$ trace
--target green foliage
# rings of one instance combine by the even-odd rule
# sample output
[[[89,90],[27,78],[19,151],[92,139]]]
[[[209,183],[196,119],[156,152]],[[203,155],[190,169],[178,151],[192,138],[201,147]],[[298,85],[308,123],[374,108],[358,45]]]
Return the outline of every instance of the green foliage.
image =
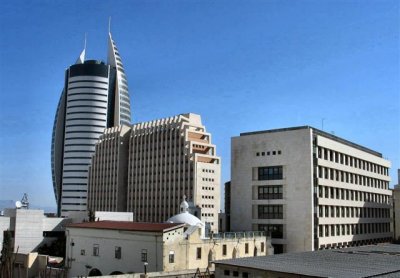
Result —
[[[37,252],[40,254],[58,257],[64,257],[65,259],[66,249],[66,237],[64,236],[65,237],[61,237],[55,240],[49,245],[45,244],[41,246],[37,249]]]

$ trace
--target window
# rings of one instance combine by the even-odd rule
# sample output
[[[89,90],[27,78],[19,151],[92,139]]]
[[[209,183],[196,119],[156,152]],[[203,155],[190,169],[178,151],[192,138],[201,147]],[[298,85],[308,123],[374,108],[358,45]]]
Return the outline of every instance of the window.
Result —
[[[264,252],[265,247],[264,242],[261,242],[261,252]]]
[[[265,231],[269,236],[270,234],[271,238],[283,238],[283,225],[281,224],[259,224],[258,226],[258,230],[261,231]]]
[[[227,245],[225,244],[223,244],[222,249],[222,255],[225,256],[226,256],[227,252]]]
[[[277,180],[282,179],[283,175],[282,174],[282,166],[273,166],[271,167],[259,167],[258,170],[258,180]]]
[[[97,244],[93,244],[93,256],[99,256],[99,245]]]
[[[258,199],[282,199],[283,192],[282,185],[275,185],[273,186],[262,186],[258,187]]]
[[[142,249],[141,254],[141,261],[143,262],[147,262],[147,249]]]
[[[233,275],[234,277],[238,277],[239,276],[239,272],[237,271],[233,271]]]
[[[122,251],[121,253],[121,247],[117,246],[115,248],[115,258],[117,259],[121,259],[121,255]]]
[[[196,259],[201,259],[201,250],[202,252],[201,247],[198,247],[196,250]]]
[[[230,276],[230,271],[228,270],[224,270],[224,275],[226,276]]]
[[[81,249],[81,256],[85,256],[85,249]]]
[[[261,219],[283,219],[283,205],[259,205],[258,208],[258,218]]]
[[[247,243],[245,243],[245,254],[248,254],[249,252],[249,244]]]
[[[245,272],[243,272],[242,275],[243,278],[248,278],[249,277],[249,273]]]
[[[170,251],[169,254],[169,263],[174,263],[174,251]]]

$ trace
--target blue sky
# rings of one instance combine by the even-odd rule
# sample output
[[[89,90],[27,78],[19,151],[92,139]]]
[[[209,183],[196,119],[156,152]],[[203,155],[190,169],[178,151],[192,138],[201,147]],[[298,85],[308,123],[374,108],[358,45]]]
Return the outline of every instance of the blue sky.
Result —
[[[224,1],[220,0],[188,1],[55,1],[0,1],[0,199],[20,199],[24,192],[28,193],[31,203],[44,206],[55,206],[50,169],[50,148],[52,127],[57,104],[63,86],[64,70],[75,62],[83,46],[84,36],[87,32],[87,58],[106,59],[108,18],[112,17],[112,32],[125,66],[132,100],[133,122],[145,121],[187,112],[199,113],[212,137],[223,162],[223,183],[230,178],[230,138],[242,132],[303,125],[310,125],[320,129],[324,118],[324,130],[380,152],[392,162],[392,186],[397,180],[396,169],[400,167],[400,81],[399,36],[400,8],[398,0],[369,0],[326,1],[315,0],[281,1]]]

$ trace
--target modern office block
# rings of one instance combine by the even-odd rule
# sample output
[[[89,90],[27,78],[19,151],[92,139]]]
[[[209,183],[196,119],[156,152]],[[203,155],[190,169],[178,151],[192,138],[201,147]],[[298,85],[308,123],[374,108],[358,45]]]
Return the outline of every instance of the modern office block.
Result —
[[[397,243],[400,243],[400,169],[398,169],[398,181],[397,185],[395,185],[392,191],[392,210],[393,224],[394,238]]]
[[[91,157],[94,152],[96,142],[105,129],[123,124],[130,124],[130,102],[126,78],[120,56],[110,33],[109,35],[108,64],[101,61],[90,60],[84,61],[85,51],[83,51],[76,64],[69,67],[66,71],[64,88],[61,95],[56,114],[53,129],[51,155],[53,184],[59,215],[66,216],[68,212],[85,211],[87,207],[87,175]]]
[[[391,192],[388,187],[390,179],[388,173],[390,162],[382,158],[381,154],[338,137],[308,126],[244,133],[237,137],[232,138],[231,189],[231,227],[233,231],[246,230],[264,230],[270,232],[275,252],[307,251],[389,241],[392,237],[390,230],[390,204]]]
[[[206,132],[199,115],[189,113],[178,115],[173,117],[136,124],[130,127],[120,127],[106,130],[97,144],[89,174],[89,209],[93,210],[129,211],[134,212],[137,221],[150,222],[163,222],[179,211],[180,203],[185,197],[194,208],[194,213],[214,231],[218,230],[218,213],[220,209],[220,159],[216,154],[216,147],[211,142],[211,134]],[[124,157],[123,153],[129,153],[128,157]],[[126,134],[130,134],[127,142]]]

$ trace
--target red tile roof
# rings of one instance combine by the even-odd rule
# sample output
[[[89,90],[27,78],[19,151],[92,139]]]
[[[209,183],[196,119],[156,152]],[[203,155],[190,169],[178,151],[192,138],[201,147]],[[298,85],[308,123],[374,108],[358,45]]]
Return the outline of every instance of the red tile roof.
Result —
[[[120,230],[131,231],[154,232],[162,232],[165,230],[170,230],[173,228],[177,228],[184,225],[183,224],[173,223],[147,223],[141,222],[119,221],[96,221],[94,222],[87,222],[72,224],[67,225],[68,228],[80,228],[97,229]]]

